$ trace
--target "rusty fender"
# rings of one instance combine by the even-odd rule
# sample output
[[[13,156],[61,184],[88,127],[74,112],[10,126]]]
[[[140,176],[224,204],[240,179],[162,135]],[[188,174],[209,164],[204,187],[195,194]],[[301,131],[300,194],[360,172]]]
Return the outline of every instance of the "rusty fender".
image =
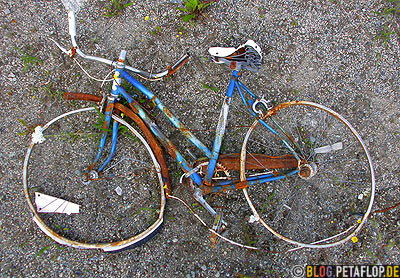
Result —
[[[116,112],[122,112],[136,123],[142,131],[146,139],[153,151],[161,167],[161,172],[164,182],[166,186],[165,191],[167,195],[171,195],[171,182],[165,157],[162,149],[159,143],[149,129],[145,124],[141,118],[130,109],[120,103],[116,102],[115,107]],[[69,100],[79,100],[90,101],[100,103],[103,97],[91,94],[64,92],[64,99]]]

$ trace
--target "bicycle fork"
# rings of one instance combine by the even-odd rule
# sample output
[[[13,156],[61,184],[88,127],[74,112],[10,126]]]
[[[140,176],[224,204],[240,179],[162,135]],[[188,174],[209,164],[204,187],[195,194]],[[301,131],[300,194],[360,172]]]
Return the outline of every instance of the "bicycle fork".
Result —
[[[111,123],[112,116],[114,109],[114,103],[119,99],[119,94],[117,89],[121,84],[121,80],[120,75],[117,70],[114,75],[114,78],[112,86],[111,96],[107,98],[106,107],[104,115],[103,132],[100,142],[98,152],[92,164],[90,165],[85,173],[88,182],[99,177],[102,172],[109,163],[113,157],[116,149],[118,132],[119,123],[116,121],[113,122],[112,135],[112,143],[109,156],[99,168],[95,172],[94,168],[97,163],[100,159],[104,150],[105,145],[108,133]],[[118,59],[117,68],[123,68],[126,55],[126,51],[122,50]]]

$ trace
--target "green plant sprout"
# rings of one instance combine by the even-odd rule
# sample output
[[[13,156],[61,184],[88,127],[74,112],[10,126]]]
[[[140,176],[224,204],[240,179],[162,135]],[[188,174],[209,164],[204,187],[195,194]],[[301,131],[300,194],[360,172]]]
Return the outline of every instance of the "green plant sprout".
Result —
[[[203,83],[202,86],[203,88],[212,90],[213,91],[216,93],[220,92],[219,91],[219,89],[211,85],[210,85]]]
[[[102,131],[106,131],[110,133],[112,133],[112,129],[111,128],[105,129],[104,127],[105,121],[105,117],[96,106],[95,109],[98,115],[97,121],[94,125],[94,127]],[[118,134],[120,134],[136,142],[140,142],[138,141],[140,140],[135,137],[126,126],[120,125],[118,127]],[[93,133],[92,136],[99,135],[102,133]]]
[[[127,1],[123,0],[109,0],[109,4],[106,8],[105,6],[106,14],[105,12],[104,16],[111,17],[121,15],[124,9],[133,4],[135,1],[124,3]]]
[[[386,0],[385,2],[385,6],[382,11],[376,11],[375,13],[380,16],[384,17],[385,22],[383,30],[379,31],[375,37],[375,41],[382,40],[383,40],[386,49],[388,47],[388,43],[392,35],[397,34],[400,38],[400,31],[399,29],[396,21],[400,19],[400,0]]]
[[[183,22],[188,22],[197,19],[200,15],[204,16],[203,11],[206,8],[213,3],[215,3],[212,1],[206,2],[195,0],[184,0],[184,6],[186,7],[180,8],[176,8],[185,14],[182,15]]]
[[[43,63],[40,59],[32,55],[32,48],[30,45],[29,50],[29,51],[30,52],[26,53],[19,48],[17,47],[13,47],[22,55],[21,57],[22,62],[23,60],[24,66],[23,71],[26,72],[29,66],[33,66],[42,65]]]
[[[385,6],[383,10],[380,12],[376,12],[376,14],[380,15],[385,16],[385,17],[390,15],[395,16],[399,16],[400,14],[400,0],[387,0],[387,2],[393,4],[389,7]]]
[[[25,131],[21,132],[18,133],[19,136],[24,136],[29,135],[33,133],[35,129],[35,126],[28,126],[26,122],[23,119],[19,118],[18,117],[18,121],[27,129]]]
[[[57,98],[62,100],[63,98],[63,92],[62,92],[58,90],[54,90],[52,87],[52,82],[50,82],[46,85],[43,85],[42,88],[47,95],[48,95],[51,100],[57,99]]]
[[[250,233],[249,233],[247,228],[245,224],[243,222],[243,229],[246,240],[248,246],[254,246],[257,242],[257,240],[252,240],[251,237]]]
[[[377,35],[376,34],[375,41],[378,41],[380,39],[384,41],[385,47],[386,49],[388,45],[388,41],[390,40],[391,35],[395,34],[395,32],[390,30],[389,27],[389,25],[386,25],[383,31],[382,29]]]
[[[158,24],[152,32],[153,35],[161,34],[162,32],[162,30],[160,26]]]

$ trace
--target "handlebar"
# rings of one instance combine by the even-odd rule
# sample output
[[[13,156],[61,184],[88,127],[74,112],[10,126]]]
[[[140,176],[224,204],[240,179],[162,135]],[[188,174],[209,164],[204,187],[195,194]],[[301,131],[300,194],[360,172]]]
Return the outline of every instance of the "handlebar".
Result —
[[[116,67],[118,62],[99,57],[87,55],[82,52],[79,47],[76,41],[76,25],[75,14],[73,10],[68,11],[69,32],[73,48],[68,51],[55,42],[58,47],[65,53],[71,57],[74,57],[75,54],[77,54],[83,58],[89,60],[100,62],[111,66]],[[167,70],[159,73],[155,73],[155,74],[143,71],[130,66],[125,65],[124,67],[125,69],[141,76],[148,79],[155,80],[160,80],[164,77],[168,77],[175,73],[180,67],[190,59],[190,55],[187,53],[181,57],[177,63],[172,66],[168,66]]]

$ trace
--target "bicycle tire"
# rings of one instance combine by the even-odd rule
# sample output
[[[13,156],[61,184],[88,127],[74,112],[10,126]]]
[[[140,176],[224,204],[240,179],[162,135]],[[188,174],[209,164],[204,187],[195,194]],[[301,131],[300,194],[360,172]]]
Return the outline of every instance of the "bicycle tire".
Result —
[[[276,131],[276,135],[271,132],[257,119],[250,127],[243,142],[241,153],[241,181],[249,181],[262,172],[269,172],[271,176],[278,180],[268,183],[249,186],[243,192],[254,216],[254,220],[277,237],[298,247],[317,248],[326,248],[341,244],[353,238],[361,229],[371,212],[375,191],[375,176],[371,158],[363,141],[358,133],[344,117],[325,106],[305,101],[295,101],[278,105],[271,109],[261,119]],[[298,152],[297,167],[268,169],[264,164],[261,170],[255,170],[246,161],[254,157],[252,153],[261,153],[276,157],[288,156],[295,157],[289,148]],[[284,144],[281,138],[285,139],[288,145]],[[297,169],[297,174],[292,173]]]
[[[86,185],[82,183],[82,174],[93,160],[97,152],[98,141],[103,130],[96,128],[95,122],[102,120],[94,107],[75,110],[58,116],[39,129],[39,134],[43,134],[45,141],[41,143],[32,140],[25,156],[23,172],[23,181],[25,196],[35,222],[44,233],[60,244],[85,249],[101,249],[107,252],[116,252],[140,245],[154,236],[162,226],[166,202],[164,180],[161,173],[161,167],[156,158],[152,149],[140,132],[135,129],[128,123],[117,115],[113,115],[113,120],[118,122],[120,126],[117,147],[114,157],[100,176]],[[38,212],[34,199],[35,191],[80,205],[80,213],[68,215],[62,213],[44,213]],[[107,148],[104,152],[104,160],[108,153]],[[118,187],[122,192],[116,192]]]

